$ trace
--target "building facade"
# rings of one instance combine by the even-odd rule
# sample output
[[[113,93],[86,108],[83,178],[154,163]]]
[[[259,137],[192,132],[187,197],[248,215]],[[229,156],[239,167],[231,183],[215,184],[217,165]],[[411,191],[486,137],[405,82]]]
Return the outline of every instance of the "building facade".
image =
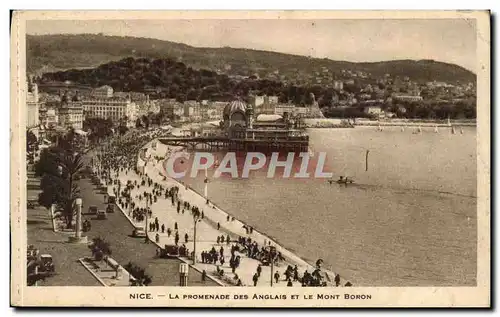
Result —
[[[106,119],[111,119],[114,123],[118,123],[125,118],[127,118],[127,122],[134,122],[137,118],[137,110],[135,105],[128,99],[112,97],[113,98],[91,98],[83,100],[82,103],[83,110],[85,114],[85,117],[94,117]],[[127,123],[128,126],[131,123]]]
[[[66,128],[71,128],[79,130],[83,129],[83,122],[84,118],[83,113],[83,109],[81,103],[77,102],[72,102],[67,104],[60,108],[58,112],[59,126]]]
[[[113,88],[109,86],[105,85],[98,88],[95,88],[92,92],[92,97],[97,98],[95,99],[109,98],[113,97]]]
[[[39,126],[40,122],[39,115],[40,103],[38,91],[38,87],[36,83],[28,83],[27,92],[26,102],[27,108],[26,123],[26,127],[29,129]]]

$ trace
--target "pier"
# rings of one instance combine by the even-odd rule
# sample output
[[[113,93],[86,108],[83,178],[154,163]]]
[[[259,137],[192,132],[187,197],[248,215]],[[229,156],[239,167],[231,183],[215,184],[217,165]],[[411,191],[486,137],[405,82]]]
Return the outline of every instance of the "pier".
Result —
[[[183,146],[189,149],[199,149],[217,152],[222,150],[263,151],[307,151],[309,143],[309,136],[304,136],[284,138],[270,135],[270,136],[263,138],[230,138],[222,136],[190,137],[170,137],[160,138],[159,141],[165,145],[178,146]]]

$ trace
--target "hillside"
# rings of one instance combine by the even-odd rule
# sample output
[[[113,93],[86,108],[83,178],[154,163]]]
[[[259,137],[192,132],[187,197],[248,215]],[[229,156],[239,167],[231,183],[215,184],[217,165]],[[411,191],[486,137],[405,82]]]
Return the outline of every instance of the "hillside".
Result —
[[[178,43],[154,39],[86,34],[78,35],[43,35],[39,36],[27,35],[27,64],[28,72],[39,74],[45,72],[78,68],[92,68],[111,61],[117,61],[127,57],[168,58],[180,61],[195,69],[206,69],[225,73],[229,75],[241,75],[246,76],[257,74],[261,76],[276,71],[283,76],[296,76],[296,74],[311,74],[325,67],[335,74],[339,74],[342,69],[371,73],[375,78],[388,73],[394,76],[409,76],[412,80],[421,82],[434,80],[452,82],[475,82],[475,74],[459,66],[430,60],[413,61],[409,60],[403,60],[368,63],[357,63],[311,58],[295,55],[246,49],[225,48],[200,48]]]

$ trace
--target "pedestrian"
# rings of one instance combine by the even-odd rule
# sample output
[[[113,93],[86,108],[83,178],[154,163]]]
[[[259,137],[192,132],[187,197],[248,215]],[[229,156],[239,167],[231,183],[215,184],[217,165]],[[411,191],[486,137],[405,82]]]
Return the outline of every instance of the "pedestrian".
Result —
[[[175,230],[178,230],[178,226],[177,222],[175,222],[174,227]]]
[[[287,287],[288,285],[288,287],[292,287],[293,285],[292,281],[290,280],[292,279],[288,279]]]
[[[206,279],[207,274],[205,270],[204,271],[203,269],[201,279],[203,283],[204,281],[205,283]]]
[[[226,219],[229,223],[230,217],[230,216],[228,214]]]
[[[257,284],[259,276],[256,272],[253,276],[253,279],[254,287],[258,285]]]
[[[189,242],[188,241],[188,235],[186,232],[185,237],[185,243]]]
[[[340,284],[340,275],[338,274],[336,274],[334,280],[337,288]]]
[[[216,240],[217,244],[221,243],[220,242],[220,238],[218,235]]]
[[[220,223],[218,221],[217,225],[217,229],[220,230]]]
[[[223,266],[225,262],[225,260],[223,256],[221,256],[220,260],[221,266]]]
[[[175,245],[178,245],[179,240],[179,236],[178,232],[176,232],[175,239]]]
[[[156,233],[155,238],[156,243],[159,243],[160,239],[160,237],[158,233]]]
[[[278,271],[276,271],[276,273],[274,275],[275,281],[277,285],[279,282],[280,275]]]
[[[230,238],[230,237],[228,234],[226,237],[226,241],[227,245],[229,245],[231,241]]]
[[[224,250],[222,246],[221,247],[219,251],[221,257],[225,256],[224,255]]]
[[[163,234],[165,231],[165,227],[163,223],[161,226],[161,230]]]
[[[170,237],[172,232],[170,228],[169,229],[168,227],[167,232],[168,237]]]
[[[294,281],[298,281],[299,279],[298,272],[298,268],[296,264],[293,270],[293,277]]]
[[[259,264],[257,268],[257,273],[258,277],[260,277],[262,270],[261,264]]]
[[[220,239],[221,244],[224,244],[225,238],[223,234]]]

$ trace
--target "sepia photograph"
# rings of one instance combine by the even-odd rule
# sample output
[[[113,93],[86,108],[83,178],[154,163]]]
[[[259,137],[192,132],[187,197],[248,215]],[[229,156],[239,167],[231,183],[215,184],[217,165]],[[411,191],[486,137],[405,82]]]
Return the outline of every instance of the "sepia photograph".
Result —
[[[168,12],[17,11],[12,21],[11,190],[11,304],[15,306],[75,306],[348,307],[452,307],[488,307],[490,303],[490,20],[489,11],[344,12],[340,11]]]

